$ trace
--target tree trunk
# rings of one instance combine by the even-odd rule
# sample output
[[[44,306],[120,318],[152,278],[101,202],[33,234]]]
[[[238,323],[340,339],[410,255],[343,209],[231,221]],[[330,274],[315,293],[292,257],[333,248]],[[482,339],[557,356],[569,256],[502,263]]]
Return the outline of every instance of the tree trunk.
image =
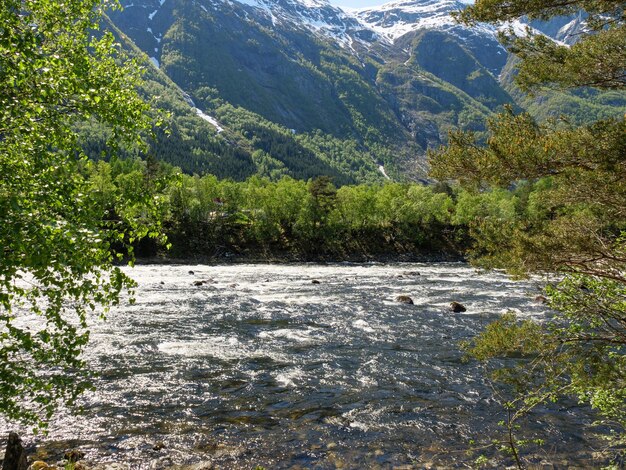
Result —
[[[27,470],[28,466],[25,450],[17,433],[11,432],[9,436],[2,469],[3,470]]]

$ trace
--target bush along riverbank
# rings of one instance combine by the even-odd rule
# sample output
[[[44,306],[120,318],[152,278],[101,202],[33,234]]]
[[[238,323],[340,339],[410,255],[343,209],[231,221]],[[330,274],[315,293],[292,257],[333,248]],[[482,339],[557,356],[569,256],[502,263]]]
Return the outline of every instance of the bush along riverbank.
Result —
[[[306,182],[285,177],[277,181],[254,177],[243,181],[221,180],[211,175],[201,177],[182,174],[177,168],[149,161],[133,160],[89,163],[84,169],[94,207],[101,215],[103,225],[127,226],[140,234],[142,226],[159,227],[168,240],[152,238],[147,229],[140,237],[130,240],[110,240],[111,248],[121,256],[130,242],[138,258],[178,259],[204,261],[263,261],[267,262],[296,261],[385,261],[458,260],[472,244],[472,231],[481,229],[474,221],[490,218],[505,224],[523,217],[529,206],[528,202],[542,187],[525,183],[512,191],[498,190],[483,193],[457,189],[444,184],[430,186],[414,183],[386,183],[336,187],[330,178],[320,177]]]

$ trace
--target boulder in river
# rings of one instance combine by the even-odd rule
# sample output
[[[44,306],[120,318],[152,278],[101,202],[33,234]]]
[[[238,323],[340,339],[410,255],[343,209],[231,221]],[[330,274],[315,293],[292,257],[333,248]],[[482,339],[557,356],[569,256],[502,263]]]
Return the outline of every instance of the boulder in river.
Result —
[[[397,297],[396,296],[396,301],[401,303],[413,305],[414,303],[411,297],[406,295],[401,295]]]
[[[455,313],[459,313],[464,312],[467,310],[465,306],[458,302],[454,301],[450,303],[450,310]]]
[[[193,284],[193,285],[197,287],[202,286],[204,285],[204,281],[200,281],[202,280],[198,281],[194,281]]]
[[[159,441],[153,445],[153,450],[158,451],[159,451],[165,448],[166,446],[164,442]]]
[[[195,272],[192,270],[190,270],[189,269],[188,274],[193,275],[195,275]]]
[[[27,470],[28,466],[26,454],[20,438],[16,432],[10,432],[8,438],[2,470]]]
[[[313,284],[320,284],[320,281],[316,279],[314,279],[310,282]]]
[[[545,296],[541,295],[537,295],[534,299],[535,302],[543,304],[547,303],[548,299]]]

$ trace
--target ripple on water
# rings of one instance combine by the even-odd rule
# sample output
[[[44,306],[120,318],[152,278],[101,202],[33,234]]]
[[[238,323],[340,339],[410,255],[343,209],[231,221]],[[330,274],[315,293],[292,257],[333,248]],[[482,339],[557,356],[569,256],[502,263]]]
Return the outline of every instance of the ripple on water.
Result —
[[[111,311],[106,322],[94,322],[86,360],[98,374],[97,391],[83,396],[84,416],[77,420],[73,410],[62,410],[53,421],[47,441],[52,448],[71,442],[84,448],[92,460],[112,460],[159,465],[212,461],[222,468],[242,468],[262,464],[270,468],[312,467],[333,468],[341,462],[348,468],[391,467],[435,460],[442,465],[458,465],[452,450],[464,451],[468,439],[494,431],[502,414],[476,364],[463,361],[458,342],[472,337],[500,313],[512,310],[521,316],[542,318],[548,311],[531,300],[538,291],[532,282],[515,282],[498,273],[480,273],[460,263],[423,264],[317,265],[140,266],[128,271],[138,282],[137,304]],[[580,409],[568,414],[549,415],[552,427],[571,421],[553,443],[567,453],[583,447],[579,425],[587,419]],[[453,314],[447,307],[453,299],[467,306],[464,314]],[[167,461],[153,449],[155,440],[166,442]],[[399,295],[411,295],[415,305],[402,305],[394,300]],[[546,417],[538,416],[534,428],[540,431]],[[206,280],[203,286],[193,286],[196,280]]]

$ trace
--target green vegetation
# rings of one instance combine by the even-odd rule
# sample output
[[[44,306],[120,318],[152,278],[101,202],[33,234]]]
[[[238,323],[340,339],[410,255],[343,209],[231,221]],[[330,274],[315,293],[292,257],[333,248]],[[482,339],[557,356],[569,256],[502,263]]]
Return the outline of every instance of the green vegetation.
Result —
[[[113,265],[118,250],[127,251],[134,239],[158,235],[150,216],[154,201],[147,201],[139,190],[119,203],[115,214],[109,212],[79,173],[86,162],[74,126],[88,119],[107,127],[107,145],[114,150],[120,140],[150,128],[146,104],[135,91],[140,79],[137,63],[126,59],[110,33],[93,36],[102,12],[100,1],[5,0],[0,9],[0,214],[0,412],[10,419],[41,426],[59,403],[72,403],[78,394],[87,387],[80,354],[88,340],[88,312],[118,303],[121,291],[132,286],[132,281]],[[140,145],[135,136],[127,145]]]
[[[507,38],[522,60],[515,90],[505,93],[482,64],[450,36],[438,32],[414,36],[408,59],[369,57],[360,60],[335,46],[297,31],[274,32],[256,24],[242,48],[242,20],[232,11],[208,13],[192,2],[180,2],[172,24],[162,37],[162,71],[146,66],[145,81],[139,75],[147,59],[112,25],[113,34],[94,33],[101,18],[101,1],[6,0],[0,8],[0,293],[0,412],[13,419],[41,426],[60,402],[70,404],[89,385],[80,355],[88,339],[89,312],[107,311],[133,283],[115,264],[135,256],[164,255],[166,233],[173,257],[221,258],[230,254],[265,259],[366,259],[391,255],[457,255],[469,248],[472,261],[487,267],[503,267],[516,274],[557,272],[561,277],[547,288],[548,303],[560,313],[546,328],[506,316],[467,347],[479,359],[522,357],[515,368],[497,368],[497,378],[508,382],[508,446],[521,464],[514,427],[536,404],[570,395],[595,407],[610,430],[614,449],[623,444],[626,409],[626,145],[624,120],[610,117],[623,106],[623,17],[613,15],[615,2],[582,2],[597,33],[567,49],[540,38]],[[441,133],[454,126],[462,129],[451,134],[448,147],[432,154],[433,177],[460,180],[463,188],[384,182],[377,165],[386,164],[391,175],[399,176],[409,157],[441,141]],[[573,113],[572,122],[536,120],[510,110],[481,123],[513,97],[542,119],[553,113],[534,98],[521,97],[521,90],[546,82],[585,86],[574,91],[553,90],[547,95],[553,108]],[[512,19],[522,11],[538,17],[571,12],[568,6],[479,0],[463,17],[472,20]],[[221,133],[195,113],[179,85],[226,129]],[[432,60],[432,50],[442,44],[458,66]],[[590,109],[600,121],[580,127]],[[161,116],[169,122],[166,131],[152,125]]]
[[[335,186],[330,177],[321,177],[305,181],[284,176],[276,181],[255,176],[239,182],[207,175],[201,177],[185,175],[177,168],[164,164],[145,162],[138,159],[121,160],[115,159],[110,162],[99,161],[84,168],[83,173],[99,202],[112,213],[120,211],[117,204],[123,204],[137,192],[143,193],[146,198],[159,201],[158,221],[172,246],[169,252],[150,240],[136,240],[135,248],[138,255],[205,259],[238,256],[253,259],[366,259],[398,255],[458,257],[472,243],[470,236],[476,236],[474,220],[488,219],[510,228],[533,213],[537,220],[547,218],[546,213],[538,211],[534,202],[545,198],[545,183],[521,185],[513,191],[502,190],[478,193],[444,185],[427,186],[411,183],[387,183]]]
[[[521,468],[524,462],[519,447],[531,443],[515,435],[529,411],[541,404],[569,397],[589,405],[599,413],[598,427],[607,439],[605,458],[620,460],[626,441],[626,212],[626,121],[622,118],[606,118],[580,127],[560,119],[539,124],[528,114],[516,115],[510,110],[490,119],[486,145],[480,145],[477,136],[467,132],[452,132],[448,146],[430,154],[434,177],[455,180],[484,194],[488,189],[515,186],[520,199],[514,203],[518,216],[479,214],[470,225],[473,261],[483,266],[504,268],[517,275],[532,273],[557,274],[546,288],[547,304],[558,313],[542,326],[508,316],[493,324],[468,347],[474,357],[490,361],[495,379],[507,385],[497,391],[507,411],[505,445]],[[623,104],[625,27],[622,9],[613,1],[539,2],[504,2],[500,0],[479,0],[458,16],[465,21],[504,21],[523,15],[545,19],[555,15],[585,11],[594,34],[584,35],[570,48],[553,43],[542,36],[504,37],[512,51],[519,55],[517,86],[527,89],[545,85],[557,88],[551,98],[591,95]],[[514,354],[524,360],[504,367],[502,359]]]
[[[383,255],[441,253],[453,256],[457,254],[456,230],[461,230],[465,222],[462,216],[454,217],[454,196],[419,185],[396,183],[335,187],[330,178],[324,177],[304,181],[285,176],[275,182],[256,176],[241,182],[219,179],[212,175],[189,176],[168,165],[157,165],[152,168],[140,160],[114,160],[109,163],[100,161],[84,168],[86,178],[100,204],[113,214],[119,212],[118,204],[126,205],[125,201],[140,189],[146,197],[160,200],[159,224],[163,227],[172,246],[168,252],[148,240],[137,240],[136,251],[139,256],[162,255],[176,257],[218,258],[227,254],[262,259],[365,259]],[[147,186],[142,183],[149,178],[164,184]]]
[[[283,175],[303,180],[326,174],[340,184],[383,181],[377,166],[383,164],[388,174],[396,180],[427,175],[422,157],[429,146],[440,145],[451,127],[484,130],[483,120],[502,104],[514,102],[494,77],[465,47],[459,38],[443,32],[431,32],[421,35],[395,51],[374,48],[357,54],[317,35],[285,25],[269,25],[252,13],[247,22],[239,4],[227,5],[205,11],[195,2],[164,4],[159,11],[159,20],[143,24],[147,19],[132,10],[111,13],[113,23],[132,38],[141,49],[152,56],[155,46],[159,51],[160,70],[149,70],[162,84],[167,76],[169,92],[150,84],[148,96],[156,96],[176,121],[170,137],[159,139],[153,149],[159,159],[180,167],[187,173],[210,174],[242,180],[254,174],[276,179]],[[227,131],[217,136],[207,123],[189,114],[180,98],[183,89],[201,110],[217,119]],[[432,50],[445,47],[445,54],[432,61]],[[162,39],[158,44],[145,32],[147,27]],[[490,60],[490,70],[497,68]]]
[[[601,89],[586,87],[574,89],[551,89],[545,88],[528,93],[522,90],[515,82],[517,71],[516,66],[520,60],[513,55],[503,70],[500,77],[503,85],[509,92],[517,104],[539,122],[545,122],[551,119],[565,119],[569,123],[579,126],[606,119],[615,118],[626,114],[626,93],[622,90]]]
[[[445,143],[448,131],[458,128],[480,132],[485,137],[485,120],[507,104],[525,109],[540,121],[566,113],[575,124],[622,115],[626,110],[622,98],[611,94],[544,92],[532,97],[512,84],[514,60],[507,64],[506,55],[490,36],[465,36],[427,29],[402,36],[393,46],[348,49],[305,29],[271,23],[264,15],[243,4],[223,4],[205,11],[198,2],[165,2],[153,20],[149,18],[141,0],[124,11],[113,11],[107,25],[133,54],[144,62],[147,72],[142,94],[155,105],[170,112],[169,133],[158,132],[149,149],[159,160],[173,164],[189,174],[209,174],[241,181],[255,174],[275,181],[284,175],[304,180],[329,174],[337,184],[374,183],[384,180],[377,167],[384,164],[386,173],[396,181],[426,179],[427,166],[423,157],[427,150]],[[86,129],[85,145],[89,155],[97,159],[105,149],[98,130]],[[215,128],[195,114],[188,103],[189,97],[205,113],[217,119],[225,131],[218,134]],[[158,55],[160,69],[154,68],[146,56]]]

